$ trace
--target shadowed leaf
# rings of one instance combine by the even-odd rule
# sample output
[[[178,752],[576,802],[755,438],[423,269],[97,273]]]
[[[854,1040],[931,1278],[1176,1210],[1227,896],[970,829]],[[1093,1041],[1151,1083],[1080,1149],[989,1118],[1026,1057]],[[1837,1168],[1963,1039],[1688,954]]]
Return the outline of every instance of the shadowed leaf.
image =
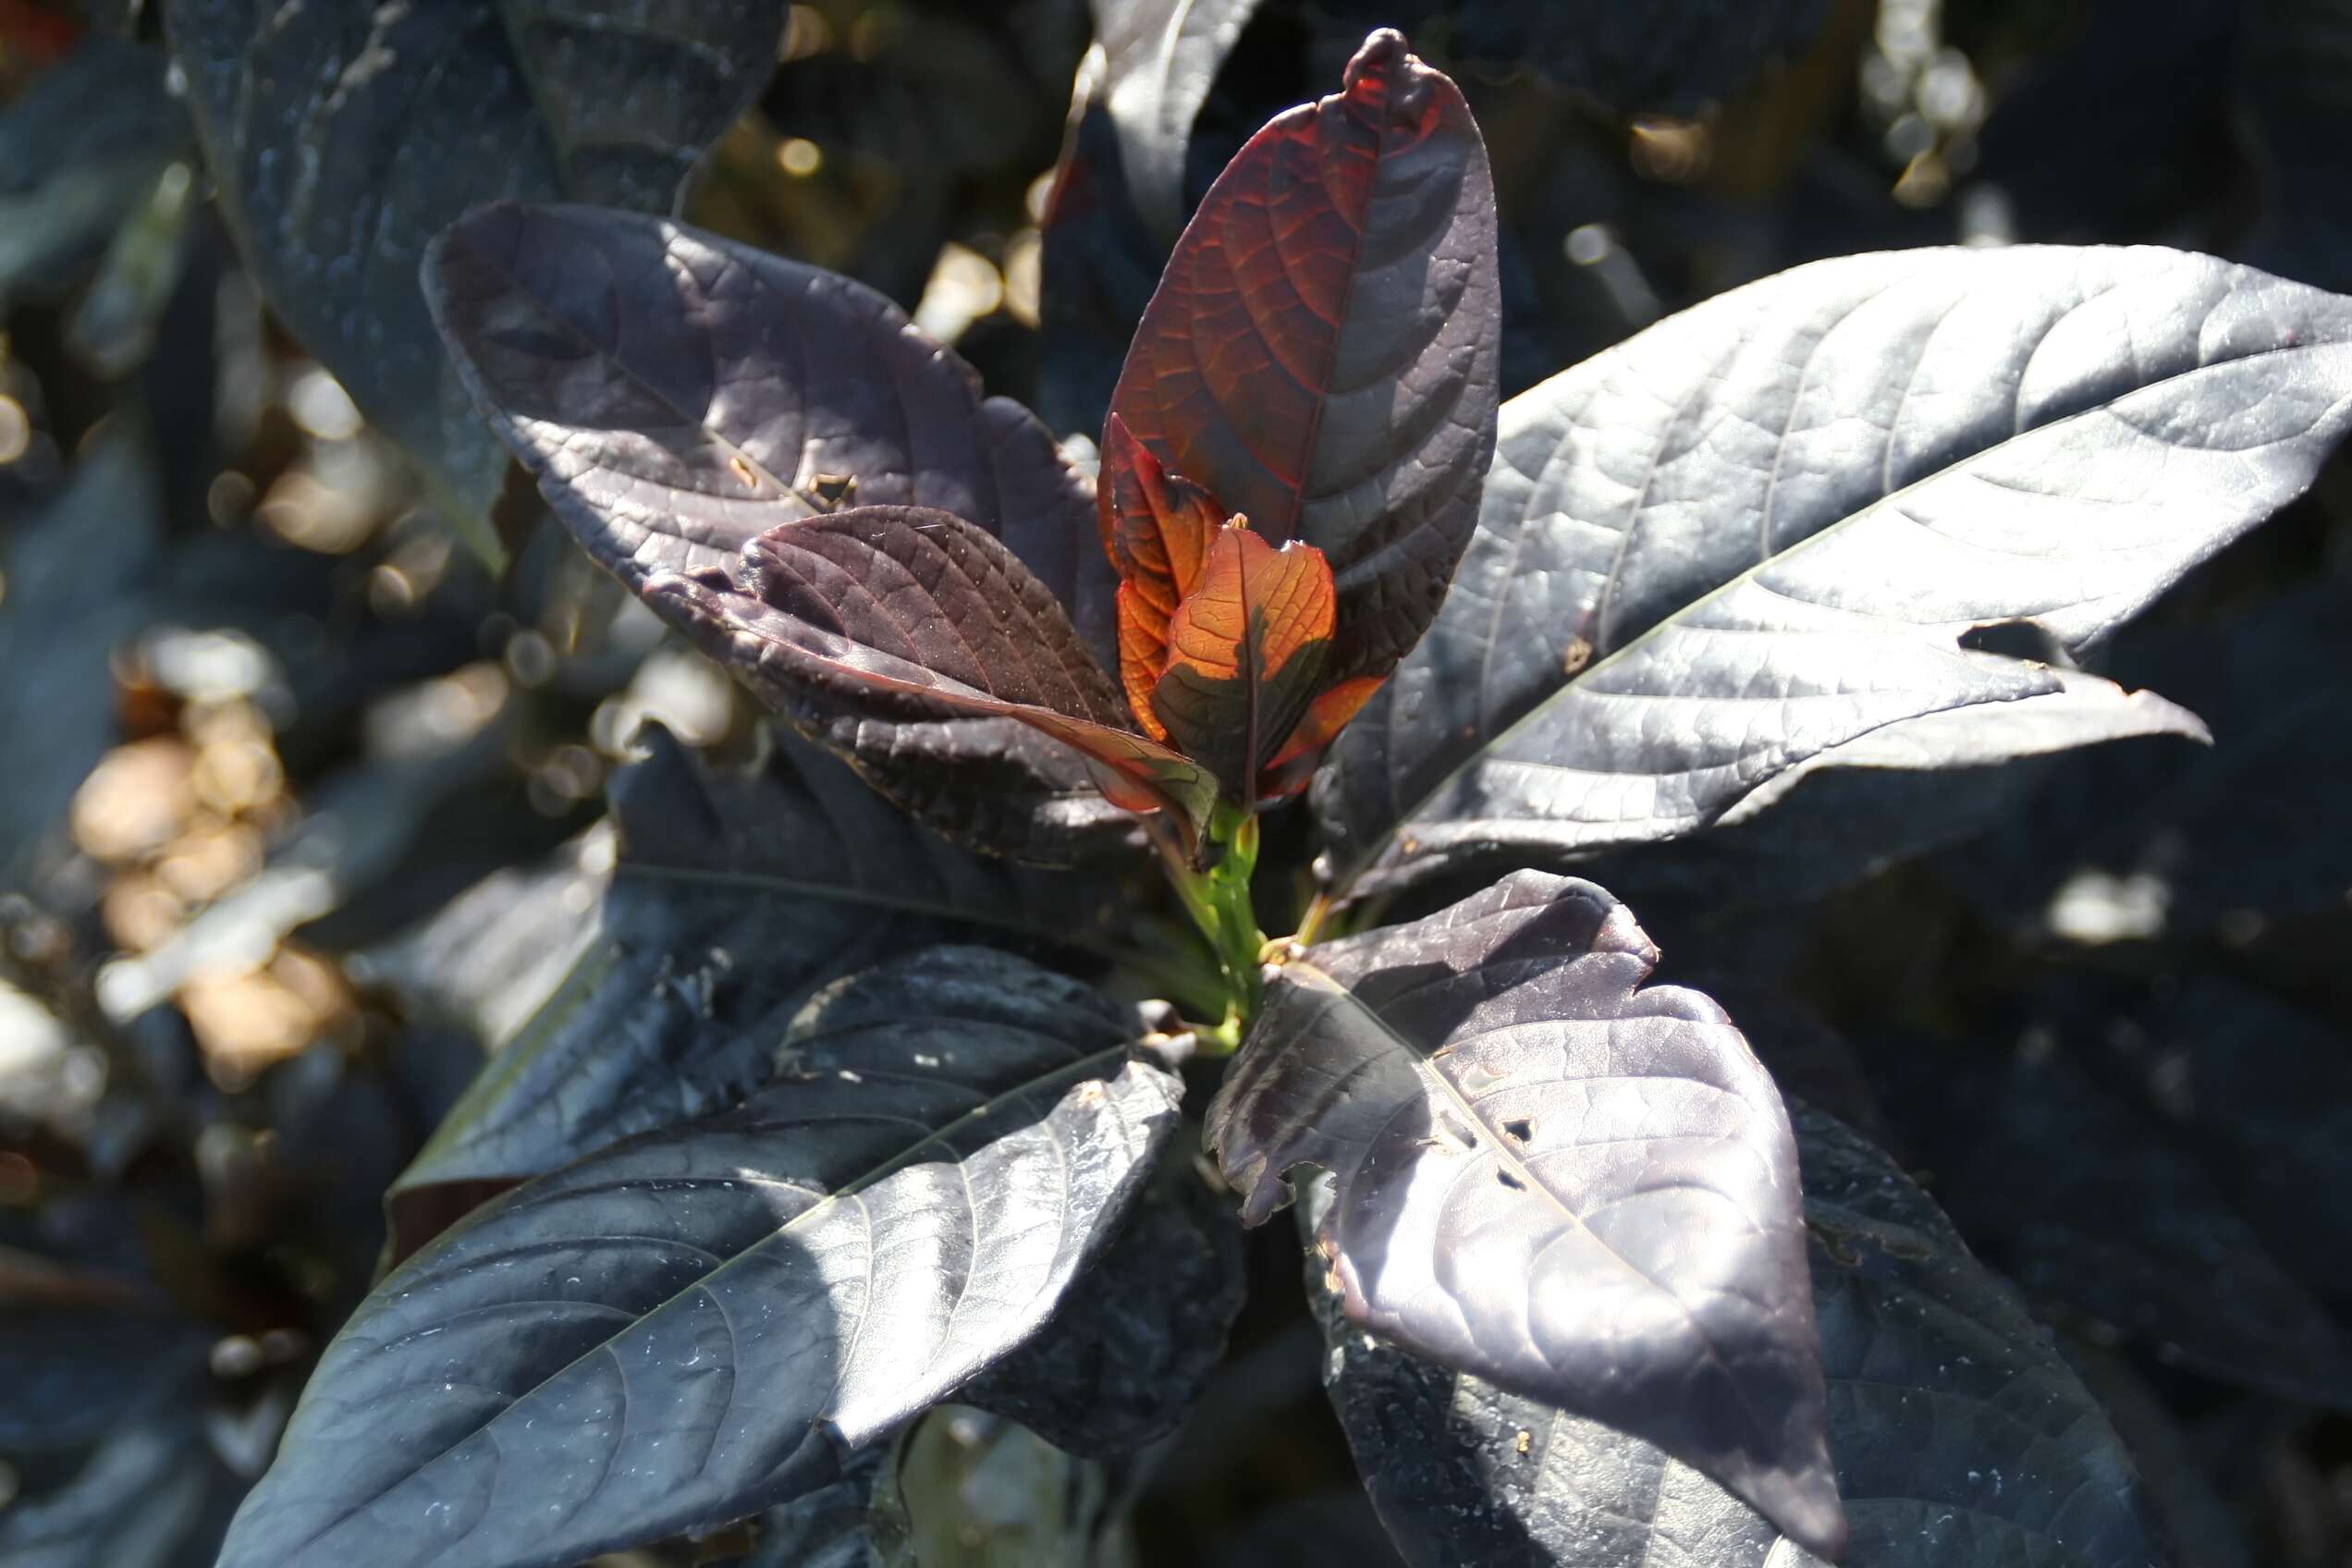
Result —
[[[1193,123],[1214,83],[1218,71],[1256,6],[1257,0],[1093,0],[1091,8],[1103,57],[1100,96],[1118,135],[1119,156],[1137,212],[1159,246],[1172,243],[1183,223],[1184,172]]]
[[[1795,1149],[1773,1084],[1722,1011],[1696,991],[1640,986],[1658,956],[1623,906],[1591,884],[1523,872],[1427,920],[1321,945],[1270,975],[1264,1008],[1208,1115],[1207,1136],[1254,1224],[1288,1198],[1285,1174],[1304,1164],[1333,1172],[1337,1196],[1317,1231],[1351,1321],[1449,1366],[1643,1436],[1728,1485],[1807,1545],[1833,1552],[1844,1533],[1823,1446],[1823,1400],[1798,1210]]]
[[[1055,1318],[1034,1341],[958,1392],[958,1400],[1014,1419],[1069,1452],[1100,1456],[1132,1454],[1170,1433],[1191,1411],[1225,1353],[1227,1335],[1246,1297],[1243,1236],[1228,1204],[1208,1190],[1188,1156],[1171,1157],[1101,1260],[1078,1281]]]
[[[184,108],[165,88],[168,60],[161,50],[95,33],[84,36],[63,59],[41,72],[0,116],[0,299],[58,292],[78,283],[106,240],[174,157],[185,154],[190,135]]]
[[[1410,647],[1435,613],[1476,521],[1477,491],[1492,449],[1500,313],[1493,197],[1484,146],[1456,87],[1406,53],[1403,38],[1386,31],[1371,37],[1347,68],[1343,92],[1284,113],[1254,137],[1213,185],[1182,237],[1135,336],[1110,407],[1161,465],[1205,488],[1226,512],[1244,514],[1274,544],[1301,539],[1329,557],[1341,597],[1335,675],[1381,674]],[[1101,489],[1107,533],[1115,487]]]
[[[852,1449],[876,1439],[1011,1351],[1046,1323],[1076,1274],[1109,1235],[1175,1125],[1176,1079],[1130,1055],[1131,1021],[1086,987],[997,952],[937,949],[846,983],[803,1014],[790,1039],[787,1075],[735,1111],[624,1143],[502,1197],[423,1251],[379,1286],[325,1353],[289,1427],[278,1462],[245,1503],[221,1557],[225,1568],[433,1561],[439,1568],[546,1568],[733,1518],[827,1484]]]
[[[2010,1049],[2001,1041],[1905,1034],[1868,1044],[1893,1125],[1917,1158],[1939,1173],[1953,1219],[2053,1318],[2081,1321],[2109,1340],[2123,1333],[2194,1372],[2301,1402],[2352,1409],[2352,1344],[2322,1302],[2289,1273],[2208,1165],[2188,1128],[2172,1128],[2125,1084],[2102,1082],[2092,1043],[2113,1031],[2146,1049],[2151,1044],[2106,998],[2060,996]],[[2220,1035],[2199,1053],[2210,1060],[2231,1044],[2221,1022],[2234,1017],[2240,1030],[2272,1036],[2273,1070],[2283,1080],[2312,1040],[2291,1035],[2295,1014],[2244,997],[2218,1016],[2212,982],[2202,983],[2188,998],[2196,1011],[2165,1006],[2150,1021]],[[2248,1193],[2281,1240],[2311,1247],[2313,1225],[2272,1207],[2285,1192]],[[2285,1167],[2292,1158],[2291,1121],[2266,1118],[2274,1145],[2265,1158]],[[2185,1072],[2194,1056],[2174,1045],[2172,1094],[2185,1100],[2201,1087]],[[2322,1032],[2316,1089],[2343,1075],[2323,1072],[2343,1042]],[[2211,1115],[2217,1124],[2229,1115],[2227,1081],[2216,1083]],[[2325,1166],[2317,1166],[2298,1186],[2326,1183]]]
[[[1684,834],[1757,813],[1818,769],[1911,778],[2133,734],[2202,732],[2180,709],[2064,668],[2204,557],[2301,492],[2352,420],[2352,302],[2203,257],[2167,251],[2023,248],[1859,255],[1801,268],[1708,301],[1512,401],[1476,539],[1438,625],[1338,743],[1315,792],[1342,887],[1392,887],[1488,853],[1555,862]],[[1885,824],[1859,812],[1849,843],[1818,845],[1815,863],[1868,864]],[[1915,811],[1909,850],[1935,840],[1936,815]],[[2011,653],[1978,645],[1977,629],[1998,623]]]
[[[429,6],[278,5],[276,0],[188,0],[167,7],[166,22],[214,178],[250,266],[271,305],[373,419],[417,457],[463,519],[487,518],[506,465],[436,343],[417,280],[417,264],[435,233],[478,203],[502,197],[581,200],[652,211],[668,210],[694,160],[759,92],[772,71],[787,7],[778,0],[721,0],[695,6],[689,31],[657,0],[459,0]]]
[[[785,733],[764,769],[741,775],[707,770],[657,726],[643,733],[651,754],[619,770],[609,787],[619,841],[598,833],[545,876],[483,888],[374,968],[428,994],[444,984],[488,990],[452,1007],[492,1035],[496,1054],[386,1196],[396,1261],[495,1192],[583,1157],[616,1140],[721,1110],[767,1082],[791,1018],[820,986],[915,945],[989,933],[1026,943],[1081,942],[1115,931],[1116,889],[1100,878],[1010,866],[964,852],[910,822],[833,758]],[[468,981],[477,959],[496,971]]]
[[[935,507],[994,533],[1071,614],[1084,644],[1107,669],[1115,655],[1114,574],[1095,541],[1084,487],[1035,420],[1006,398],[983,398],[975,373],[913,328],[891,302],[850,279],[653,219],[580,209],[498,205],[471,214],[437,241],[427,263],[427,290],[449,349],[494,426],[534,474],[557,513],[590,554],[642,595],[655,574],[727,570],[755,533],[829,508],[824,494],[846,484],[851,504]],[[1057,860],[1130,829],[1124,815],[1104,805],[1068,751],[1003,718],[884,717],[800,692],[779,693],[796,721],[908,808],[953,836],[1023,858]],[[656,606],[698,638],[714,634],[673,599]]]
[[[1846,1562],[1870,1565],[1946,1564],[1960,1568],[2142,1568],[2162,1561],[2132,1463],[2101,1409],[2005,1283],[1978,1264],[1931,1202],[1881,1153],[1827,1118],[1799,1111],[1795,1125],[1804,1164],[1807,1246],[1828,1392],[1829,1443],[1852,1533]],[[1317,1302],[1333,1351],[1325,1380],[1382,1517],[1412,1563],[1611,1568],[1635,1562],[1724,1568],[1819,1568],[1821,1561],[1698,1472],[1649,1443],[1372,1341],[1347,1325],[1328,1293]]]

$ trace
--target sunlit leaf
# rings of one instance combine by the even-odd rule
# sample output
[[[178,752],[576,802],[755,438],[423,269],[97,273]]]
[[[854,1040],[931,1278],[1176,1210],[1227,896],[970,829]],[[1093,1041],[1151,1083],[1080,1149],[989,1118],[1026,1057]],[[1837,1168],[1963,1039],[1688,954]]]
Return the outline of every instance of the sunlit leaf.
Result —
[[[1320,945],[1270,974],[1264,1008],[1208,1114],[1207,1135],[1252,1223],[1289,1198],[1286,1177],[1300,1165],[1331,1171],[1337,1196],[1316,1231],[1350,1321],[1447,1366],[1650,1439],[1729,1487],[1807,1546],[1833,1553],[1845,1534],[1823,1439],[1823,1397],[1798,1203],[1795,1146],[1773,1084],[1723,1011],[1697,992],[1642,985],[1658,955],[1623,907],[1592,885],[1528,872],[1419,922]]]
[[[1183,222],[1183,178],[1193,123],[1215,81],[1218,71],[1256,6],[1257,0],[1091,0],[1097,41],[1103,54],[1100,96],[1118,135],[1119,156],[1138,213],[1162,247],[1173,241]]]
[[[1151,689],[1150,709],[1158,729],[1222,780],[1229,796],[1254,801],[1257,776],[1287,739],[1318,690],[1331,654],[1335,604],[1331,570],[1318,550],[1295,541],[1277,550],[1248,526],[1237,522],[1220,529],[1207,554],[1194,588],[1169,619],[1165,668]]]
[[[1187,834],[1205,829],[1217,786],[1207,771],[1134,728],[1117,688],[1053,595],[999,540],[974,523],[944,512],[915,508],[864,507],[773,528],[749,541],[738,568],[649,579],[645,595],[762,695],[784,706],[797,692],[917,721],[938,711],[1010,718],[1082,753],[1114,802],[1135,811],[1169,810]]]
[[[454,357],[496,429],[534,472],[559,516],[592,556],[641,594],[655,576],[728,568],[755,533],[847,504],[933,507],[996,534],[1069,611],[1085,647],[1108,668],[1114,658],[1114,576],[1096,540],[1085,489],[1036,421],[1008,399],[985,398],[970,367],[918,333],[889,300],[844,277],[658,221],[582,209],[495,206],[471,215],[438,241],[427,263],[427,293]],[[1070,752],[1007,719],[882,718],[801,694],[792,717],[903,804],[953,835],[1025,858],[1054,860],[1129,830],[1124,815],[1104,805]]]
[[[1315,793],[1342,887],[1392,887],[1487,855],[1558,862],[1752,816],[1821,769],[1907,779],[2136,733],[2202,734],[2180,709],[2065,668],[2198,562],[2299,494],[2352,422],[2352,301],[2177,251],[2020,248],[1868,254],[1806,266],[1709,300],[1513,400],[1476,539],[1437,626],[1337,744]],[[1857,813],[1849,842],[1814,845],[1817,867],[1934,843],[1941,822],[1920,808],[1890,845],[1880,815]]]
[[[2144,1568],[2162,1560],[2138,1476],[2101,1409],[2010,1289],[1976,1262],[1933,1204],[1882,1154],[1827,1118],[1799,1113],[1795,1132],[1804,1161],[1807,1239],[1828,1390],[1829,1443],[1852,1533],[1844,1561],[1858,1564],[1988,1568]],[[1430,1568],[1469,1562],[1616,1568],[1634,1562],[1724,1568],[1820,1568],[1820,1560],[1686,1463],[1626,1432],[1516,1395],[1366,1339],[1327,1300],[1321,1306],[1332,1349],[1326,1381],[1378,1507],[1409,1562]]]
[[[1131,348],[1110,408],[1162,466],[1205,488],[1227,514],[1242,513],[1274,544],[1299,538],[1328,557],[1341,595],[1335,677],[1384,673],[1432,619],[1476,521],[1477,491],[1492,451],[1500,331],[1494,203],[1484,145],[1456,87],[1408,54],[1400,35],[1377,32],[1348,66],[1341,92],[1283,113],[1251,140],[1211,188],[1177,245]]]
[[[1072,1280],[1109,1236],[1174,1127],[1178,1081],[1131,1054],[1132,1021],[1085,987],[992,950],[947,948],[875,971],[828,994],[794,1026],[778,1082],[730,1113],[623,1143],[496,1200],[387,1276],[324,1354],[273,1467],[241,1510],[220,1561],[227,1568],[432,1559],[440,1568],[547,1568],[742,1515],[828,1483],[852,1449],[878,1439],[1010,1352],[1048,1321]]]

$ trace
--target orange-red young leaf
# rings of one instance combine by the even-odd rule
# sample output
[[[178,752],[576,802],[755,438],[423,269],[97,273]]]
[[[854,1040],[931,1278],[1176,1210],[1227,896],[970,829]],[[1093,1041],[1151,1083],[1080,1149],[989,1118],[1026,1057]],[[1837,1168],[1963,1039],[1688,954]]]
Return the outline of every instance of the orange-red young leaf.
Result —
[[[1243,513],[1270,542],[1303,540],[1328,557],[1341,595],[1332,676],[1383,675],[1429,624],[1471,533],[1495,438],[1501,322],[1494,204],[1486,151],[1458,88],[1409,54],[1403,37],[1387,30],[1373,33],[1345,69],[1342,92],[1281,114],[1253,137],[1213,184],[1179,241],[1134,337],[1111,403],[1097,502],[1107,539],[1115,535],[1123,447],[1133,444],[1213,496],[1221,515]]]
[[[1362,676],[1341,681],[1317,695],[1284,745],[1267,765],[1258,787],[1261,800],[1280,800],[1293,795],[1308,784],[1323,753],[1384,682],[1386,677]]]
[[[1196,586],[1169,619],[1167,664],[1151,691],[1148,706],[1176,747],[1217,775],[1229,798],[1254,803],[1257,771],[1283,742],[1316,694],[1331,653],[1336,598],[1329,565],[1317,549],[1294,543],[1279,550],[1238,521],[1220,529],[1208,551]]]
[[[1142,594],[1166,616],[1193,591],[1212,540],[1229,515],[1204,488],[1167,470],[1114,412],[1108,421],[1102,461],[1101,518],[1105,547],[1122,581],[1137,583]]]

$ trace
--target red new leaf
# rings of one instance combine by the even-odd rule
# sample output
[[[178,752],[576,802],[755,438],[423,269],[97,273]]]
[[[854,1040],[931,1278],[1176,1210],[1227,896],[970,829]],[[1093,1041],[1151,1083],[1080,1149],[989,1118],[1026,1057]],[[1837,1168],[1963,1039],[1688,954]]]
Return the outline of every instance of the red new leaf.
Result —
[[[1196,585],[1169,619],[1166,666],[1150,692],[1148,707],[1161,730],[1187,755],[1210,768],[1235,800],[1254,801],[1258,771],[1286,739],[1316,694],[1330,653],[1335,604],[1332,572],[1318,550],[1295,543],[1278,550],[1239,521],[1221,529],[1207,550]]]
[[[1398,33],[1375,32],[1347,67],[1342,92],[1281,114],[1249,141],[1213,186],[1179,242],[1134,339],[1114,397],[1099,502],[1106,538],[1119,536],[1133,446],[1212,495],[1222,513],[1244,513],[1271,542],[1300,539],[1324,552],[1340,594],[1334,676],[1383,675],[1427,626],[1469,535],[1494,439],[1500,315],[1492,190],[1483,143],[1456,87],[1408,54]]]
[[[1179,475],[1169,474],[1114,414],[1107,425],[1102,486],[1107,501],[1101,514],[1105,547],[1122,582],[1117,596],[1121,672],[1134,716],[1155,738],[1167,738],[1150,708],[1150,692],[1166,663],[1169,619],[1197,583],[1206,556],[1226,516],[1207,493]]]

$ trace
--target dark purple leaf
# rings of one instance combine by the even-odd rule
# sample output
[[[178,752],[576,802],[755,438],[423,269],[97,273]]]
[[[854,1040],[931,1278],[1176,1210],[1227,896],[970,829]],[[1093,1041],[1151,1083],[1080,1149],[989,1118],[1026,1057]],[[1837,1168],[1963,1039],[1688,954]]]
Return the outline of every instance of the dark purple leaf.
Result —
[[[946,512],[914,508],[863,507],[778,526],[753,538],[733,568],[649,576],[643,595],[765,697],[784,706],[797,692],[913,719],[941,711],[1009,718],[1082,753],[1108,797],[1132,811],[1169,810],[1188,837],[1204,832],[1218,787],[1213,774],[1135,729],[1114,680],[1091,654],[1059,602],[1000,541],[977,525]]]
[[[1376,32],[1347,67],[1342,92],[1281,114],[1249,141],[1211,188],[1179,241],[1131,347],[1111,409],[1162,467],[1206,488],[1226,514],[1241,513],[1272,543],[1302,539],[1328,557],[1341,594],[1333,679],[1385,673],[1429,624],[1476,519],[1478,487],[1492,451],[1501,329],[1494,201],[1484,144],[1455,84],[1409,55],[1399,34]],[[1107,508],[1119,477],[1107,472],[1101,491]]]
[[[1099,877],[1015,867],[968,853],[910,822],[836,760],[785,732],[765,767],[750,774],[710,771],[656,727],[641,736],[650,754],[619,769],[609,786],[619,845],[602,829],[540,876],[506,877],[467,895],[400,950],[377,956],[375,971],[488,1034],[496,1053],[386,1195],[396,1261],[496,1192],[578,1159],[614,1141],[722,1110],[769,1081],[777,1042],[816,988],[917,944],[992,936],[1039,947],[1117,940],[1120,889]]]
[[[2190,1370],[2293,1400],[2352,1409],[2352,1343],[2320,1300],[2285,1268],[2205,1164],[2196,1145],[2125,1084],[2105,1082],[2082,1040],[2135,1027],[2092,998],[2062,998],[2010,1041],[1904,1033],[1868,1042],[1892,1123],[1922,1164],[1938,1171],[1947,1208],[1982,1252],[2054,1317],[2129,1337]],[[2279,1028],[2279,1014],[2246,1003],[2217,1010],[2210,989],[2185,1026]],[[2263,1216],[2290,1242],[2302,1230],[2289,1212]],[[2282,1151],[2290,1144],[2285,1124],[2266,1117]],[[2286,1055],[2309,1046],[2288,1035],[2277,1042]],[[2341,1050],[2342,1040],[2322,1032],[2321,1050]]]
[[[188,1568],[211,1562],[242,1485],[213,1450],[190,1383],[182,1382],[166,1406],[116,1427],[64,1485],[43,1493],[15,1496],[0,1514],[0,1559],[14,1568]]]
[[[2130,734],[2202,732],[2189,715],[2060,665],[2097,643],[2192,566],[2299,494],[2352,421],[2352,301],[2176,251],[2020,248],[1861,255],[1804,267],[1708,301],[1512,401],[1475,540],[1439,623],[1342,738],[1315,790],[1341,888],[1394,887],[1487,854],[1559,862],[1753,817],[1819,772],[1868,769],[1899,783]],[[1855,813],[1853,841],[1816,851],[1854,865],[1937,841],[1946,805],[1930,796],[1912,802],[1893,843],[1880,817]],[[1977,629],[2003,624],[2003,633],[2040,651],[2025,658],[1978,644]]]
[[[1723,1011],[1696,991],[1642,986],[1657,956],[1624,908],[1593,885],[1528,872],[1417,923],[1320,945],[1269,974],[1264,1007],[1208,1115],[1207,1136],[1253,1224],[1287,1200],[1292,1168],[1312,1164],[1334,1174],[1337,1196],[1317,1231],[1350,1320],[1439,1363],[1650,1439],[1724,1483],[1806,1545],[1833,1553],[1845,1534],[1824,1447],[1822,1390],[1798,1206],[1795,1145],[1771,1082]]]
[[[880,1438],[1017,1347],[1047,1322],[1072,1281],[1109,1235],[1176,1126],[1177,1079],[1131,1054],[1132,1019],[1082,985],[985,949],[934,949],[827,992],[782,1039],[785,1075],[735,1111],[620,1144],[495,1201],[386,1279],[327,1350],[295,1414],[277,1463],[245,1503],[221,1558],[224,1568],[432,1561],[440,1568],[548,1568],[738,1517],[829,1483],[852,1450]]]
[[[1795,1127],[1804,1160],[1808,1255],[1828,1390],[1829,1441],[1853,1535],[1846,1560],[1868,1568],[2145,1568],[2162,1560],[2148,1522],[2147,1496],[2113,1428],[2009,1287],[1977,1263],[1933,1204],[1882,1154],[1825,1117],[1799,1112]],[[1342,1321],[1336,1301],[1317,1292],[1331,1351],[1326,1382],[1383,1519],[1415,1568],[1476,1563],[1501,1568],[1622,1568],[1628,1563],[1690,1564],[1692,1568],[1819,1568],[1819,1560],[1697,1470],[1649,1442],[1373,1341]]]
[[[1107,667],[1114,656],[1114,578],[1098,545],[1086,489],[1035,420],[1008,399],[985,398],[970,367],[915,331],[897,306],[851,280],[663,222],[583,209],[495,206],[472,214],[437,240],[427,264],[427,292],[446,341],[484,410],[588,552],[641,594],[656,575],[730,570],[742,547],[766,529],[849,505],[925,506],[959,516],[997,535],[1069,611],[1086,649]],[[1081,843],[1129,831],[1127,818],[1095,798],[1083,766],[1065,748],[1002,718],[885,717],[801,694],[791,717],[901,802],[949,832],[1024,858],[1066,859]],[[712,633],[691,617],[678,623],[699,637]]]
[[[506,466],[435,340],[415,270],[434,235],[478,203],[498,198],[575,199],[667,212],[697,158],[753,98],[771,73],[787,8],[781,0],[722,0],[695,6],[691,32],[651,0],[456,0],[427,6],[278,5],[275,0],[186,0],[167,7],[166,21],[214,179],[251,269],[273,308],[375,422],[419,459],[462,521],[487,518]]]

